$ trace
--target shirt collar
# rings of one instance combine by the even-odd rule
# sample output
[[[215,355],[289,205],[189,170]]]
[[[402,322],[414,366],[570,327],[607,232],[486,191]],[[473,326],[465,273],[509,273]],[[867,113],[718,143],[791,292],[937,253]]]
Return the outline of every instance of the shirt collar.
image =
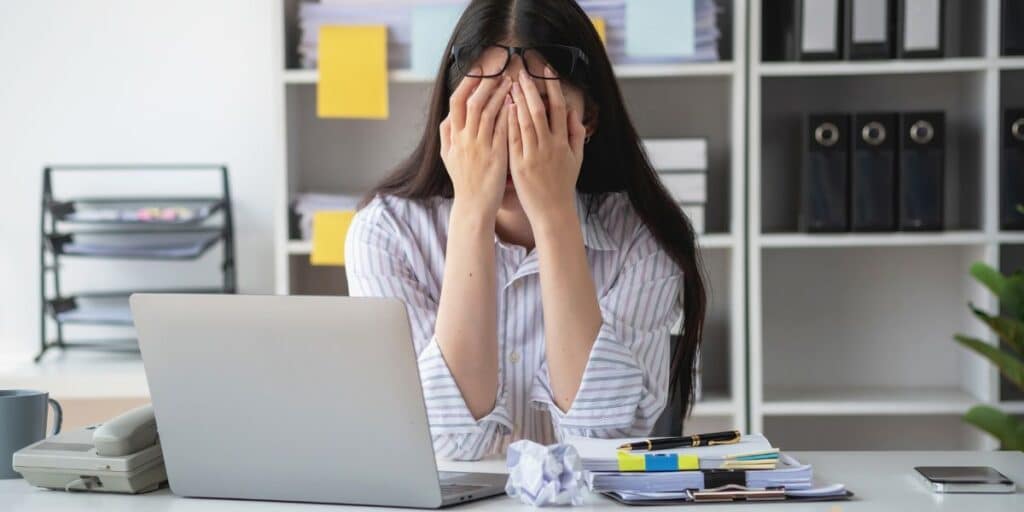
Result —
[[[576,196],[576,206],[580,224],[583,234],[584,243],[586,246],[596,250],[615,250],[616,246],[609,235],[597,211],[587,213],[587,200],[592,197],[577,193]]]

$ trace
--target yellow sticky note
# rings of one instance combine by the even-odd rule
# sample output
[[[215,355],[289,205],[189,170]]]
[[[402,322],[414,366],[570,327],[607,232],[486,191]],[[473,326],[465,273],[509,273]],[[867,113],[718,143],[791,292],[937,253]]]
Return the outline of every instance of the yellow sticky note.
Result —
[[[345,248],[345,238],[349,227],[356,212],[351,211],[324,211],[315,213],[312,222],[312,248],[309,262],[313,265],[325,265],[342,266],[346,263],[344,258]]]
[[[617,451],[618,464],[618,468],[620,472],[639,471],[645,471],[645,457],[642,455],[633,454],[623,451]]]
[[[317,93],[317,112],[319,117],[332,117],[378,119],[386,119],[388,114],[387,26],[382,25],[331,25],[321,27],[319,35],[318,61],[319,65],[319,77]]]
[[[595,28],[598,33],[602,43],[607,44],[606,37],[606,23],[604,17],[594,16],[591,20]]]
[[[699,459],[697,455],[692,455],[681,454],[677,455],[678,467],[679,470],[695,470],[700,469]]]

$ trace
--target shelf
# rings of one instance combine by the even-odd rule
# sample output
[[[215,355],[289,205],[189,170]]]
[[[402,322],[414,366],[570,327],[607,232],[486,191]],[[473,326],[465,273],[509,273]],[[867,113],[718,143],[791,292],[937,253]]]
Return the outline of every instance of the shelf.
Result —
[[[1024,244],[1024,231],[1019,231],[1015,232],[1011,231],[1001,231],[997,236],[998,242],[1008,244]]]
[[[725,233],[699,234],[698,243],[702,249],[727,249],[734,246],[734,238],[729,234]],[[311,254],[312,244],[309,240],[289,240],[287,243],[287,254],[292,255],[307,255]]]
[[[0,360],[0,388],[11,389],[42,389],[58,400],[78,398],[98,399],[103,398],[142,398],[150,396],[142,362],[137,353],[133,355],[113,355],[108,352],[97,353],[76,351],[72,354],[67,352],[56,354],[36,364],[30,360]]]
[[[140,233],[125,230],[117,232],[80,232],[75,235],[50,235],[47,240],[50,250],[63,256],[122,259],[165,260],[192,260],[200,257],[211,247],[223,238],[221,230],[196,230],[177,234],[167,229],[163,233],[151,232]],[[112,239],[108,243],[75,241],[76,236],[109,236],[121,237]],[[142,237],[149,238],[149,242],[142,241]]]
[[[691,413],[691,417],[716,417],[731,416],[736,412],[737,406],[730,397],[725,392],[707,392],[700,401],[696,402],[693,407]]]
[[[791,415],[916,415],[941,414],[961,414],[980,401],[965,392],[954,389],[855,389],[780,391],[766,390],[762,410],[765,415]]]
[[[819,234],[797,233],[764,234],[760,235],[760,246],[766,248],[812,248],[893,246],[906,247],[929,246],[963,246],[982,245],[991,240],[981,231],[947,231],[922,233],[908,232],[878,233],[823,233]]]
[[[998,68],[1005,70],[1024,70],[1024,57],[1017,56],[1015,57],[1000,57],[998,60]]]
[[[731,62],[710,62],[704,63],[669,64],[655,65],[621,65],[614,68],[617,77],[629,79],[634,78],[658,78],[716,76],[729,77],[735,72],[736,66]],[[318,71],[314,69],[290,69],[283,72],[283,83],[288,84],[316,84],[318,80]],[[389,74],[389,82],[396,83],[429,84],[434,82],[435,77],[418,75],[409,70],[391,70]]]
[[[167,226],[197,225],[201,224],[218,212],[227,204],[220,198],[200,199],[161,199],[157,198],[151,199],[141,198],[135,199],[113,198],[111,199],[90,199],[63,201],[55,201],[50,204],[50,210],[58,222],[73,224],[79,224],[162,227]],[[153,208],[167,209],[178,208],[188,211],[191,216],[186,218],[143,220],[138,217],[138,211]],[[86,206],[80,209],[76,206]]]
[[[1009,414],[1020,415],[1024,415],[1024,401],[1003,401],[994,407],[1004,412]]]
[[[987,61],[983,58],[952,58],[942,59],[861,61],[797,62],[773,62],[760,64],[760,76],[767,77],[861,75],[918,74],[954,73],[981,71],[987,69]]]

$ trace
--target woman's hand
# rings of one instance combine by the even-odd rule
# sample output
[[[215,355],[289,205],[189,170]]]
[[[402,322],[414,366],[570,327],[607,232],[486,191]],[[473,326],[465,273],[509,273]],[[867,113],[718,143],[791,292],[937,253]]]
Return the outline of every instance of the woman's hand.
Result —
[[[508,163],[508,116],[510,108],[506,99],[511,88],[511,80],[505,77],[490,79],[465,77],[450,98],[450,114],[440,123],[441,156],[454,187],[455,201],[482,215],[494,217],[501,203],[506,181],[506,170]]]
[[[566,102],[559,79],[544,80],[550,107],[546,108],[536,86],[525,70],[521,70],[518,82],[511,88],[515,109],[508,117],[509,159],[512,176],[520,202],[535,229],[551,222],[558,223],[564,214],[575,216],[575,186],[582,165],[585,130],[581,120],[581,113],[567,110]],[[549,67],[545,68],[545,76],[554,77]]]

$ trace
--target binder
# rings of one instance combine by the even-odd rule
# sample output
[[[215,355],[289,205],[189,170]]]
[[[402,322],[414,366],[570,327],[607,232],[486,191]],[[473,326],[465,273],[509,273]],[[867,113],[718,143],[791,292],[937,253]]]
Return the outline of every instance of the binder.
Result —
[[[1002,7],[1001,15],[1002,25],[1002,54],[1010,56],[1018,55],[1024,55],[1024,3],[1020,0],[1002,0]]]
[[[853,147],[851,163],[851,231],[890,231],[896,228],[895,206],[896,202],[896,145],[895,141],[897,117],[895,113],[863,113],[854,115],[853,126]]]
[[[888,59],[894,56],[893,38],[895,25],[893,19],[895,0],[847,0],[845,16],[846,23],[845,52],[847,58],[851,60],[876,59]]]
[[[944,0],[899,0],[898,15],[898,57],[903,58],[939,58],[944,56]]]
[[[848,208],[849,174],[848,169],[850,117],[845,114],[808,115],[805,119],[803,134],[804,145],[802,171],[800,228],[808,232],[836,232],[848,230],[849,224]]]
[[[798,54],[800,60],[832,60],[840,58],[842,41],[842,17],[843,11],[840,0],[796,0],[797,4],[794,13],[796,17],[796,30]]]
[[[899,207],[899,229],[909,231],[938,230],[943,229],[945,146],[944,112],[919,112],[900,114],[900,138],[898,172]]]
[[[1024,214],[1018,210],[1018,205],[1024,204],[1024,108],[1018,109],[1006,109],[1004,113],[1004,123],[1000,189],[1001,193],[1000,220],[1001,228],[1008,230],[1024,230]]]
[[[762,3],[762,60],[767,62],[774,61],[794,61],[799,59],[797,32],[797,10],[796,0],[782,0]]]

